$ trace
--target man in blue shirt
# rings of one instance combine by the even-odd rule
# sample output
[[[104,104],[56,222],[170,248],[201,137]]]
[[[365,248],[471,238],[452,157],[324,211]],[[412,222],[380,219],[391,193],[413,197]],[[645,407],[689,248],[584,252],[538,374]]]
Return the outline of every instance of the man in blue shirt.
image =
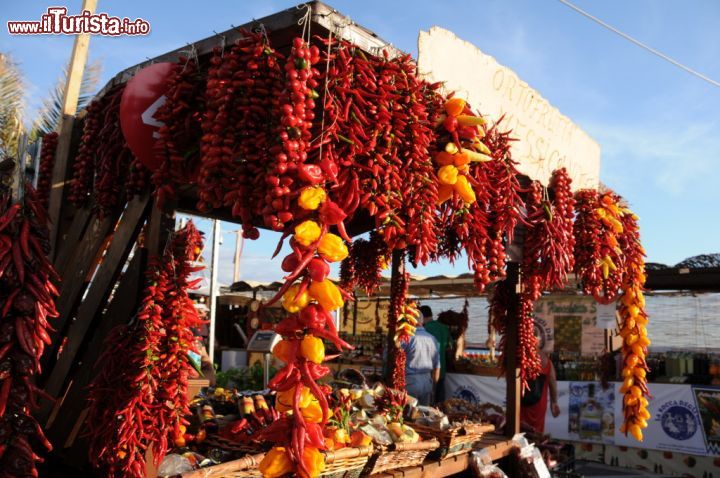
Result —
[[[414,336],[407,342],[402,343],[401,345],[406,354],[406,387],[408,394],[416,398],[420,405],[430,405],[433,400],[434,388],[440,377],[440,365],[439,346],[437,340],[420,325],[416,330]]]

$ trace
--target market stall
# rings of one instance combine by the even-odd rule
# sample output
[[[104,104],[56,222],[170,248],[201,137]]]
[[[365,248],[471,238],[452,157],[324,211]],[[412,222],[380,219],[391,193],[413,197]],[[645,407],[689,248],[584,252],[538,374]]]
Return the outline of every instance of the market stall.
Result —
[[[508,455],[511,448],[533,451],[531,445],[510,443],[520,428],[520,396],[541,370],[533,330],[533,307],[544,291],[564,286],[573,270],[580,275],[584,291],[602,303],[619,300],[623,342],[622,431],[640,440],[648,417],[645,355],[648,343],[643,299],[644,265],[636,218],[614,192],[596,190],[600,150],[590,138],[525,85],[526,102],[513,112],[513,133],[494,111],[481,114],[471,106],[483,103],[482,94],[499,88],[462,78],[482,55],[440,30],[421,35],[420,64],[324,4],[313,1],[214,36],[121,72],[100,92],[84,114],[73,149],[71,133],[60,134],[53,175],[52,240],[48,247],[14,246],[11,276],[19,293],[24,285],[22,259],[50,250],[62,287],[54,291],[50,269],[27,289],[37,300],[22,307],[3,294],[3,308],[36,315],[35,338],[27,339],[25,317],[14,322],[23,350],[36,352],[38,387],[21,377],[29,394],[45,397],[35,415],[56,447],[55,458],[108,475],[145,476],[186,473],[185,465],[219,477],[239,472],[252,476],[363,474],[450,474],[468,467],[468,452],[484,449],[489,462]],[[475,291],[492,290],[493,328],[501,335],[507,415],[502,438],[484,414],[455,414],[417,405],[405,392],[405,352],[400,344],[412,340],[420,313],[408,294],[411,283],[407,266],[466,257]],[[196,331],[204,325],[191,296],[204,239],[191,222],[175,229],[175,212],[241,223],[244,238],[255,240],[267,229],[282,233],[276,253],[285,276],[268,301],[229,303],[274,316],[262,347],[253,348],[246,329],[237,332],[248,348],[281,361],[274,377],[265,374],[262,393],[216,388],[193,392],[189,378],[206,365]],[[333,313],[353,305],[356,288],[370,295],[379,287],[383,268],[391,270],[387,327],[380,332],[388,357],[384,384],[372,387],[338,387],[327,363],[354,345],[339,335]],[[475,59],[447,65],[449,44]],[[35,468],[30,446],[16,441],[11,446],[28,456],[21,466]],[[341,263],[339,282],[329,280],[330,263]],[[495,63],[493,77],[518,78]],[[529,106],[546,118],[522,121]],[[2,227],[20,207],[7,204]],[[538,153],[535,135],[551,148]],[[377,348],[376,336],[368,337],[367,348]],[[20,224],[10,232],[27,236]],[[520,133],[519,124],[535,126]]]

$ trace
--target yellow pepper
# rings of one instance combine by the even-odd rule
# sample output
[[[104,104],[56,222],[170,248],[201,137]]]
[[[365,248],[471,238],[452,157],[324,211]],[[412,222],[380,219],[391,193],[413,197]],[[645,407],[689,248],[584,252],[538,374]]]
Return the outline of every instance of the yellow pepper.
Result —
[[[436,203],[441,204],[451,198],[454,190],[453,186],[441,184],[438,187],[438,199]]]
[[[476,200],[476,196],[473,190],[468,181],[466,176],[462,175],[459,175],[456,182],[454,186],[454,190],[458,193],[465,203],[474,203]]]
[[[457,145],[453,142],[448,142],[445,147],[445,151],[449,154],[454,155],[458,153],[459,149]]]
[[[318,401],[311,401],[308,406],[301,409],[301,413],[303,417],[307,421],[313,423],[320,423],[324,419],[322,409]]]
[[[276,396],[276,403],[275,408],[281,413],[289,411],[293,409],[293,403],[295,391],[295,387],[288,390],[278,392]],[[302,387],[300,399],[298,406],[301,409],[308,407],[313,401],[314,397],[310,389],[302,385],[296,385]]]
[[[456,117],[460,115],[463,112],[466,105],[466,101],[460,98],[455,97],[447,100],[444,106],[446,113],[451,116]]]
[[[292,362],[294,358],[291,354],[292,348],[291,340],[283,339],[275,345],[272,350],[272,354],[277,358],[281,360],[286,363]]]
[[[305,447],[303,454],[302,461],[305,466],[306,471],[298,469],[297,472],[299,478],[316,478],[325,470],[325,459],[323,454],[315,447]]]
[[[452,185],[456,183],[458,175],[458,169],[453,165],[447,165],[442,167],[438,171],[438,178],[441,184]]]
[[[322,232],[318,223],[311,220],[306,220],[295,227],[294,239],[300,244],[304,246],[308,246],[315,242],[319,239]]]
[[[318,251],[323,258],[330,262],[336,262],[344,260],[349,254],[348,248],[340,237],[331,233],[327,233],[321,239],[318,246]]]
[[[323,341],[319,338],[311,335],[306,335],[302,340],[300,346],[300,355],[304,357],[308,360],[317,364],[319,364],[323,362],[325,355],[325,349]]]
[[[300,194],[298,201],[299,206],[306,210],[316,210],[319,206],[326,198],[326,192],[322,187],[316,186],[311,186],[303,189]]]
[[[480,141],[476,141],[472,143],[476,150],[477,150],[481,153],[491,156],[492,154],[491,150],[482,142]]]
[[[305,307],[309,303],[310,299],[307,289],[305,290],[298,296],[298,292],[300,288],[300,284],[293,284],[283,296],[282,304],[284,309],[290,313],[294,313],[298,312]]]
[[[344,301],[340,292],[333,282],[327,279],[321,282],[313,282],[309,288],[309,293],[312,298],[317,301],[322,308],[329,312],[338,309],[344,305]]]
[[[293,471],[293,465],[284,447],[274,447],[267,453],[259,465],[259,470],[262,474],[264,478],[278,478]]]
[[[480,116],[468,115],[458,115],[457,118],[458,124],[462,126],[481,126],[486,124],[486,120]]]

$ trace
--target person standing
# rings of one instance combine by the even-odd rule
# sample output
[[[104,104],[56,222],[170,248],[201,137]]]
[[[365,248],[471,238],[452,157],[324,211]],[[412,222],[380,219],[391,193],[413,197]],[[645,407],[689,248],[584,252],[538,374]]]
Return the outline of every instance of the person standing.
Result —
[[[440,368],[440,375],[435,387],[434,399],[436,403],[444,400],[444,382],[446,370],[446,363],[447,351],[451,341],[451,334],[448,326],[438,321],[433,319],[432,309],[428,306],[424,305],[419,308],[423,316],[424,329],[437,340],[439,348]]]
[[[400,344],[406,355],[406,388],[409,395],[416,398],[420,405],[431,405],[433,398],[434,388],[440,377],[440,358],[438,342],[432,335],[427,332],[423,326],[417,326],[414,336],[408,341]]]
[[[550,403],[550,409],[553,417],[559,416],[560,410],[558,403],[556,373],[551,359],[542,349],[544,343],[537,325],[534,331],[537,341],[537,352],[541,360],[541,372],[535,379],[528,381],[529,388],[521,398],[521,422],[528,426],[535,432],[540,434],[544,434],[546,412],[548,407],[548,400]]]

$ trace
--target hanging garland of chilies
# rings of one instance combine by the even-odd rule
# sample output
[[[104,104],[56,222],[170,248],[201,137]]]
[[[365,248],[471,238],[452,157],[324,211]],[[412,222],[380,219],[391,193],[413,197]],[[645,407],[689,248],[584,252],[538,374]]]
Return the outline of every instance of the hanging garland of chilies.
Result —
[[[32,417],[32,410],[38,408],[37,394],[46,395],[33,384],[33,376],[40,373],[40,359],[46,345],[50,344],[48,319],[59,317],[54,304],[59,293],[52,281],[60,281],[47,256],[48,251],[48,221],[42,200],[28,183],[22,200],[13,202],[8,194],[0,195],[0,470],[11,476],[38,476],[35,464],[43,460],[32,450],[39,444],[49,452],[53,448],[46,438],[39,423]]]
[[[187,377],[192,366],[189,362],[188,351],[195,349],[195,339],[192,328],[202,324],[187,292],[201,280],[187,281],[190,275],[203,268],[191,265],[202,251],[202,237],[190,221],[183,229],[174,233],[162,257],[150,259],[146,278],[147,284],[136,320],[133,324],[120,326],[111,332],[105,342],[105,351],[98,361],[101,365],[99,373],[90,386],[88,395],[89,409],[88,415],[89,457],[92,464],[109,476],[145,477],[145,451],[152,446],[155,464],[159,465],[169,448],[169,442],[181,445],[189,411],[187,396]]]
[[[279,164],[295,165],[279,176],[281,186],[285,177],[292,180],[277,198],[290,198],[289,185],[298,180],[303,184],[296,198],[295,208],[299,215],[290,213],[290,205],[283,204],[283,209],[292,215],[287,221],[295,220],[295,226],[284,226],[286,236],[293,232],[290,242],[293,251],[283,261],[282,268],[288,273],[285,284],[270,303],[282,298],[282,305],[290,315],[277,324],[274,330],[284,338],[273,348],[273,354],[286,364],[269,383],[269,387],[277,392],[276,407],[284,416],[258,434],[258,438],[273,442],[277,445],[267,453],[260,465],[260,470],[265,477],[278,477],[293,471],[300,477],[317,477],[323,470],[325,465],[322,451],[325,447],[322,431],[330,416],[327,400],[328,390],[315,382],[330,370],[322,364],[325,359],[324,339],[332,342],[339,351],[353,348],[340,339],[330,314],[345,305],[342,293],[328,278],[329,263],[343,261],[348,255],[348,249],[341,237],[328,231],[330,226],[342,224],[345,215],[328,197],[326,187],[328,179],[317,165],[307,162],[307,145],[311,123],[304,110],[315,106],[306,102],[314,95],[307,82],[313,73],[311,64],[319,58],[303,39],[296,38],[285,68],[290,87],[281,101],[283,115],[278,133],[281,147],[271,150]],[[276,217],[280,224],[284,223],[280,210]]]
[[[388,248],[381,234],[376,231],[371,231],[369,240],[361,239],[354,240],[350,248],[350,255],[341,263],[340,276],[340,285],[349,295],[357,287],[361,288],[368,296],[372,296],[380,285],[382,278],[382,272],[387,266],[390,260]]]
[[[42,146],[40,154],[40,158],[39,171],[37,185],[37,196],[43,207],[47,209],[49,201],[51,186],[52,176],[58,139],[58,132],[52,132],[42,136]]]
[[[581,277],[584,293],[592,295],[600,303],[609,304],[619,298],[620,335],[623,339],[623,365],[622,374],[624,381],[619,390],[623,395],[624,422],[620,431],[630,434],[639,441],[643,440],[642,429],[646,428],[650,415],[647,410],[649,393],[646,376],[649,369],[646,362],[647,348],[650,344],[647,334],[648,317],[645,308],[643,289],[646,278],[645,273],[644,250],[640,242],[638,219],[627,207],[623,206],[621,197],[609,191],[602,193],[592,190],[582,190],[577,193],[577,218],[575,223],[576,247],[576,271]]]

